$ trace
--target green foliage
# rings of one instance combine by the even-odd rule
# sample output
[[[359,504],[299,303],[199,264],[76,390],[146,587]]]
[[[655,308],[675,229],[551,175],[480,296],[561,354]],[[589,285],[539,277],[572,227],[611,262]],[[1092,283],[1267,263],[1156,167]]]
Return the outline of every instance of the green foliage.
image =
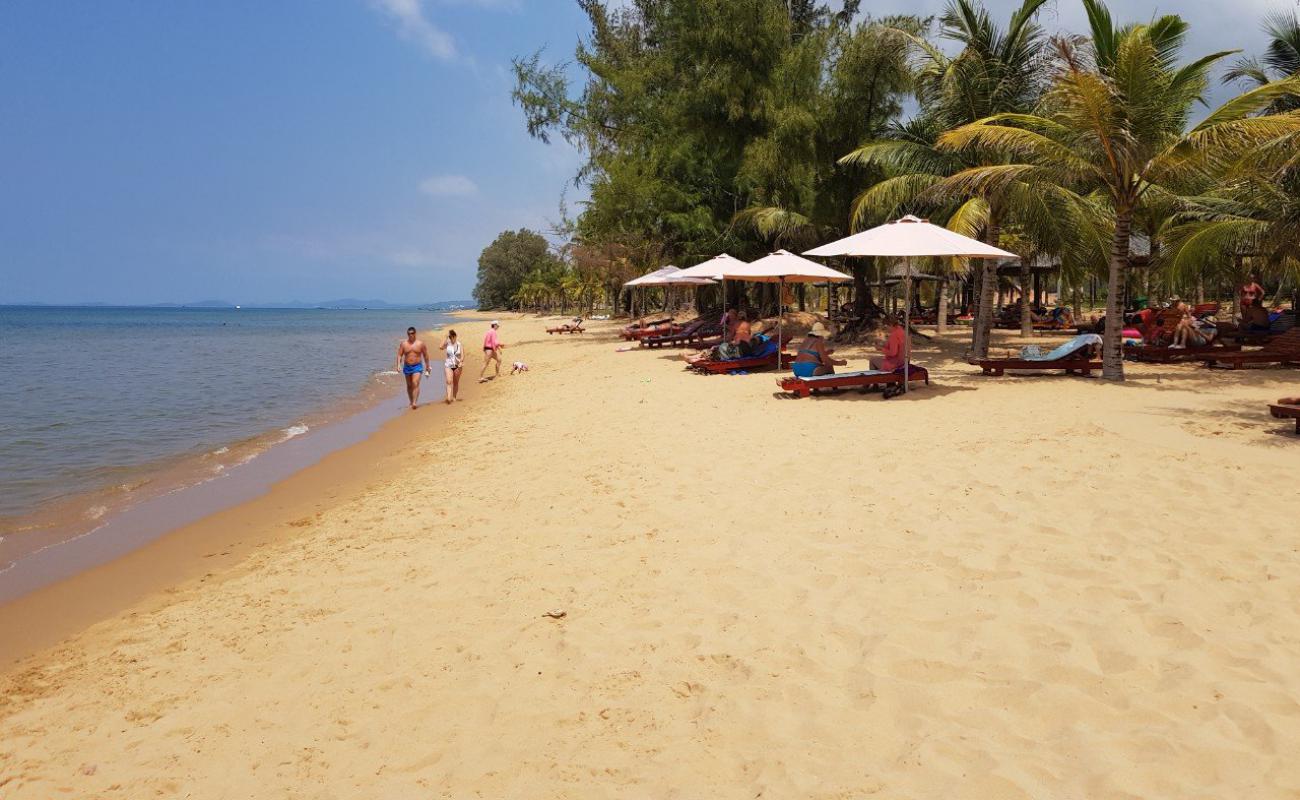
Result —
[[[483,250],[478,260],[477,282],[473,295],[481,309],[503,309],[514,305],[516,293],[531,273],[542,273],[557,268],[560,264],[551,253],[546,239],[533,231],[523,229],[516,231],[504,231]]]
[[[543,140],[558,134],[583,151],[587,160],[577,178],[588,186],[592,198],[577,221],[576,237],[589,246],[615,244],[625,247],[642,271],[669,260],[696,261],[724,250],[754,256],[776,243],[802,241],[823,230],[843,230],[854,191],[853,176],[835,165],[835,157],[880,131],[898,115],[910,78],[899,34],[876,24],[850,24],[858,3],[845,3],[837,10],[810,0],[644,0],[614,10],[599,0],[578,0],[591,25],[591,35],[577,47],[574,64],[545,65],[540,52],[515,61],[515,100],[522,107],[529,133]],[[897,26],[920,30],[915,21],[897,20]]]
[[[1064,39],[1057,42],[1058,64],[1038,114],[997,114],[960,127],[940,137],[941,148],[982,158],[988,163],[959,172],[950,181],[971,191],[990,191],[1014,182],[1066,190],[1081,195],[1098,193],[1108,199],[1113,219],[1103,375],[1112,379],[1123,379],[1120,345],[1120,287],[1129,262],[1129,233],[1148,196],[1162,199],[1203,186],[1221,177],[1226,166],[1239,161],[1242,152],[1283,142],[1291,144],[1300,132],[1300,115],[1257,115],[1280,94],[1295,89],[1286,85],[1262,87],[1229,101],[1189,130],[1192,109],[1207,88],[1209,67],[1230,53],[1216,53],[1179,66],[1179,54],[1187,26],[1177,17],[1162,17],[1149,24],[1116,28],[1100,0],[1084,0],[1094,32],[1091,48]]]
[[[1159,282],[1219,281],[1245,260],[1275,278],[1300,276],[1300,20],[1294,12],[1268,17],[1269,45],[1260,58],[1237,61],[1226,77],[1251,87],[1196,122],[1212,73],[1231,51],[1184,59],[1189,25],[1174,14],[1135,24],[1118,22],[1101,0],[1083,0],[1089,35],[1049,34],[1038,22],[1045,0],[1023,0],[1005,21],[993,18],[978,0],[950,0],[937,19],[899,17],[853,22],[859,4],[797,0],[575,0],[591,24],[571,63],[549,64],[540,52],[515,61],[515,92],[530,134],[545,141],[559,135],[585,155],[576,179],[591,196],[566,232],[573,240],[545,265],[525,268],[492,297],[538,309],[616,299],[623,281],[668,262],[686,266],[723,251],[748,259],[778,246],[796,250],[911,212],[1029,256],[1049,255],[1062,263],[1062,279],[1077,288],[1087,277],[1107,277],[1108,325],[1116,320],[1129,265],[1129,231],[1148,234]],[[976,352],[997,282],[992,270],[977,271]],[[1121,377],[1117,321],[1106,334],[1106,377]],[[964,275],[970,266],[957,261],[932,267]],[[910,119],[902,118],[909,94],[920,108]],[[864,280],[870,264],[849,265]]]
[[[1269,43],[1262,58],[1240,58],[1224,75],[1225,82],[1241,82],[1250,85],[1261,86],[1300,74],[1300,16],[1293,10],[1289,12],[1275,12],[1267,16],[1262,27],[1269,37]],[[1284,96],[1275,100],[1267,109],[1271,113],[1300,109],[1300,100],[1290,96]]]

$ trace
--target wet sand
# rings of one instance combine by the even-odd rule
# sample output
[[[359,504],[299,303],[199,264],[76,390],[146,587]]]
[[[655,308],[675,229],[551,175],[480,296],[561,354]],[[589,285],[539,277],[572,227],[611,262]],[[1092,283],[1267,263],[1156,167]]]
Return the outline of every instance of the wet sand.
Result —
[[[533,371],[477,387],[474,354],[461,407],[418,411],[281,484],[264,498],[225,512],[0,615],[0,642],[54,640],[41,618],[71,604],[102,620],[12,664],[0,685],[0,796],[356,797],[1294,797],[1300,790],[1300,549],[1295,542],[1297,440],[1265,404],[1297,390],[1295,370],[1208,371],[1196,366],[1131,366],[1125,386],[1065,377],[985,379],[957,360],[960,339],[915,348],[936,385],[890,401],[855,394],[800,401],[776,396],[772,374],[706,377],[682,372],[677,352],[619,352],[609,323],[580,336],[547,337],[547,321],[504,319],[505,360],[525,359]],[[473,346],[483,327],[456,323]],[[866,351],[849,348],[850,368],[862,366]]]

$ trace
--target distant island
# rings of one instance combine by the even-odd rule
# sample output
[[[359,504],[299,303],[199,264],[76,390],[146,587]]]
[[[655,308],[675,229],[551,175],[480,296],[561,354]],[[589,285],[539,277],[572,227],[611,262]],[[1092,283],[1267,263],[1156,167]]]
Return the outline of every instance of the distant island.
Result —
[[[76,308],[162,308],[223,309],[290,309],[363,310],[395,310],[414,309],[434,311],[451,311],[477,308],[477,304],[473,300],[451,301],[434,301],[426,303],[406,303],[398,304],[376,299],[365,299],[347,298],[314,302],[296,301],[269,303],[244,303],[238,304],[223,300],[206,300],[183,303],[120,304],[94,302],[90,303],[0,303],[0,307],[53,307]]]

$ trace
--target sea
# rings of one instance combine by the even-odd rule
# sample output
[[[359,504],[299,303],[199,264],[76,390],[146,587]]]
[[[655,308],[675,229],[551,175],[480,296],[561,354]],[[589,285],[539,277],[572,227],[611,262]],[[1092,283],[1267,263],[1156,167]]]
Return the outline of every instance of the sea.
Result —
[[[23,556],[92,533],[125,509],[208,482],[224,479],[279,447],[364,413],[373,421],[397,415],[406,405],[402,378],[396,370],[396,348],[408,325],[426,331],[446,324],[450,318],[433,311],[397,310],[0,307],[0,574],[21,566]],[[421,403],[442,399],[441,372],[423,386]],[[322,447],[298,448],[310,458],[320,458]]]

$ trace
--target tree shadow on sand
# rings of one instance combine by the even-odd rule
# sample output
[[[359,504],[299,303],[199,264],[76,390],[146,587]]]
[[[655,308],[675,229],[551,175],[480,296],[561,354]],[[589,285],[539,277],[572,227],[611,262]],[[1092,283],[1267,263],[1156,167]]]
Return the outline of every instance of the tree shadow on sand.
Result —
[[[925,402],[954,394],[975,391],[973,387],[931,383],[929,386],[923,385],[914,386],[906,394],[899,394],[883,400],[883,392],[876,386],[873,391],[864,392],[858,389],[826,389],[807,398],[800,397],[792,393],[780,390],[773,392],[773,398],[781,400],[810,400],[871,401],[895,403]]]

